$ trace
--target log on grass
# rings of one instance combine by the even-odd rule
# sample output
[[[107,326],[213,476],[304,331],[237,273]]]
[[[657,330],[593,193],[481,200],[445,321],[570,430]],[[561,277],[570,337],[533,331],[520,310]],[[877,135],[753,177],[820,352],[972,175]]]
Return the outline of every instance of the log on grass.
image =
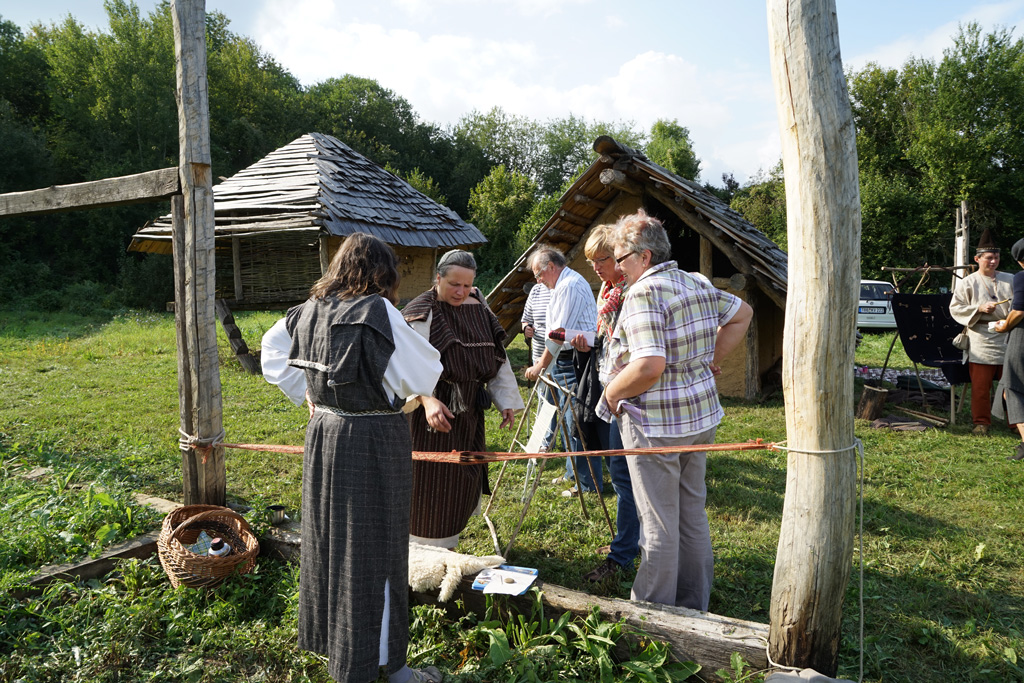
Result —
[[[888,390],[883,388],[876,387],[865,384],[863,390],[860,400],[857,407],[856,415],[857,419],[872,420],[878,419],[881,415],[884,409],[888,396]]]

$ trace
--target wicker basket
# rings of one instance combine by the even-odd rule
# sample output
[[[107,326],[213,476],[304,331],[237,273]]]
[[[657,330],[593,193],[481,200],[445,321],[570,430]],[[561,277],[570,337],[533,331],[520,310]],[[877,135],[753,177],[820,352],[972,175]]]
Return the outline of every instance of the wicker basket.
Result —
[[[157,542],[159,559],[173,586],[202,587],[216,586],[234,572],[245,574],[252,570],[259,551],[259,544],[245,519],[226,507],[207,505],[183,506],[172,512],[164,519],[160,535]],[[215,557],[188,551],[187,546],[195,543],[203,530],[211,537],[222,537],[232,548],[231,554]]]

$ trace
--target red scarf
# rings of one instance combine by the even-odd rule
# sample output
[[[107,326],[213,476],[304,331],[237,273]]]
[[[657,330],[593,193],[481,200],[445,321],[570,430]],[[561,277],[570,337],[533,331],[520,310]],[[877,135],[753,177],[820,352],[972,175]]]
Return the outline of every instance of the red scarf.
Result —
[[[605,301],[598,311],[597,335],[605,333],[610,336],[614,328],[623,299],[626,286],[624,278],[615,283],[603,282],[599,297]]]

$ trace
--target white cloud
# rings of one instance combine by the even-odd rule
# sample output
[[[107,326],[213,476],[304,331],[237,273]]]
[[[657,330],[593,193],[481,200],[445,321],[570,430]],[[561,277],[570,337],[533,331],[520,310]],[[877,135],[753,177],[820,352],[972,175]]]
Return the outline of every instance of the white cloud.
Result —
[[[607,15],[604,21],[606,28],[615,29],[621,29],[627,26],[627,22],[617,15]]]
[[[704,178],[717,183],[723,171],[733,171],[741,181],[759,165],[770,166],[779,156],[765,140],[775,131],[774,99],[768,76],[747,65],[710,69],[673,54],[651,50],[629,56],[605,73],[588,71],[586,55],[551,54],[551,46],[518,39],[500,39],[470,32],[427,35],[414,30],[390,28],[341,13],[333,0],[301,0],[288,8],[271,6],[257,20],[254,38],[306,85],[348,73],[371,78],[408,100],[423,119],[443,125],[453,123],[472,110],[486,111],[497,105],[509,112],[541,120],[574,115],[603,120],[630,121],[646,132],[657,118],[672,119],[689,128],[697,152],[704,162]],[[400,0],[412,9],[419,0]]]

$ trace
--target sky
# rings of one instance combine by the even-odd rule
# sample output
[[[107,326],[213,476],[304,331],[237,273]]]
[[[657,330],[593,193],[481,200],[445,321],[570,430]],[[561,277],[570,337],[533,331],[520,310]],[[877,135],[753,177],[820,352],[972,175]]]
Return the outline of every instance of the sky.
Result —
[[[646,130],[658,119],[674,119],[689,129],[695,152],[702,162],[700,180],[720,186],[722,173],[731,173],[742,183],[775,165],[782,155],[770,71],[766,3],[754,0],[719,0],[715,3],[686,0],[502,0],[207,0],[207,12],[220,11],[229,18],[232,32],[250,37],[306,86],[346,73],[371,78],[408,100],[422,120],[446,127],[474,110],[485,112],[494,107],[541,121],[573,115],[591,120],[632,122],[635,128]],[[911,56],[939,60],[961,24],[976,21],[987,31],[1000,27],[1013,29],[1024,20],[1024,0],[981,2],[970,0],[836,0],[842,60],[847,69],[859,70],[870,62],[897,69]],[[0,0],[0,16],[27,31],[32,24],[60,22],[70,14],[89,29],[105,30],[107,23],[102,0]],[[154,9],[157,0],[135,0],[144,14]]]

